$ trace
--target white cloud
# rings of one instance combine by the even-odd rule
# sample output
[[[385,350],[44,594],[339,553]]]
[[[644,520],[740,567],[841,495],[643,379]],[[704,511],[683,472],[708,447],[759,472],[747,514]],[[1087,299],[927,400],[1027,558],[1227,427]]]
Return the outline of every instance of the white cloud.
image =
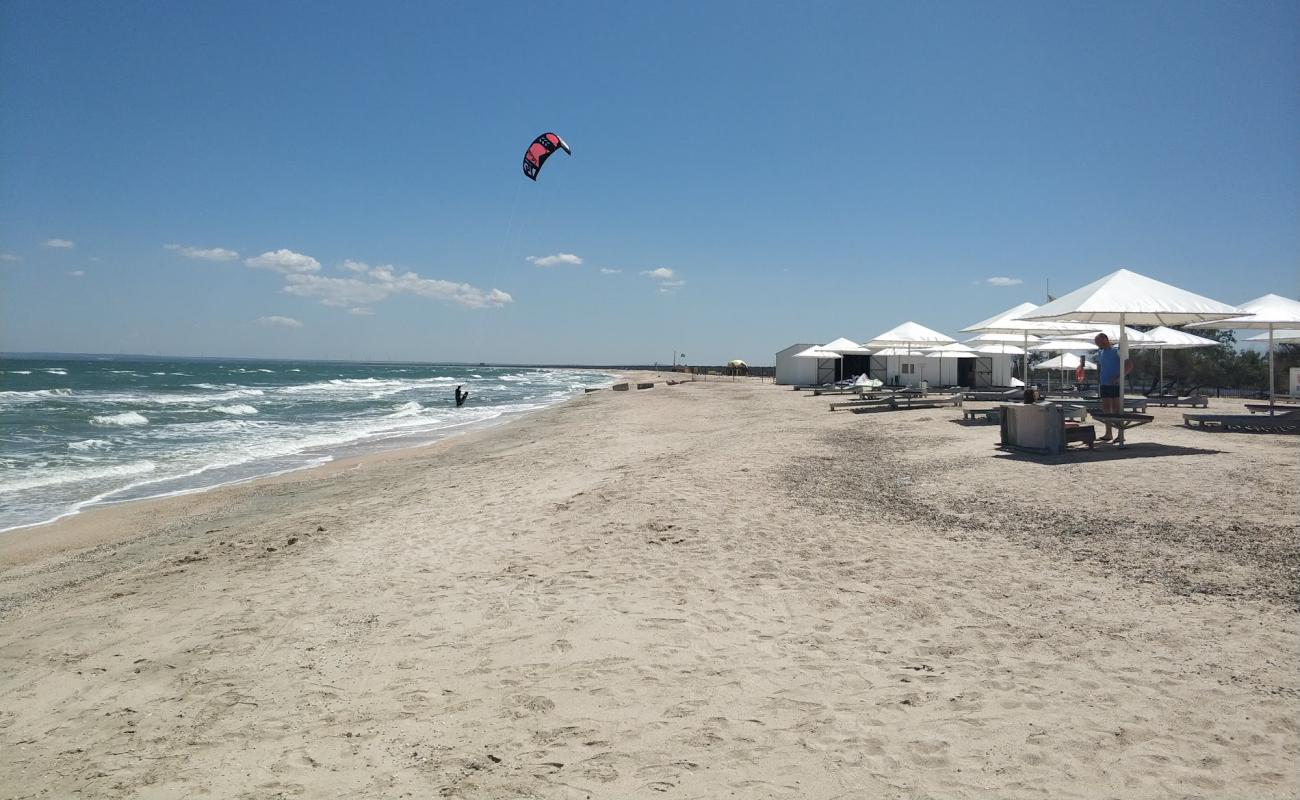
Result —
[[[320,263],[312,257],[285,249],[274,251],[269,251],[258,256],[246,259],[244,263],[250,267],[268,269],[288,274],[314,273],[321,269]]]
[[[19,262],[23,260],[20,257],[12,254],[6,253],[0,253],[0,261],[9,262]]]
[[[1009,277],[996,276],[984,279],[983,283],[994,286],[1003,287],[1015,286],[1023,283],[1022,279]]]
[[[600,268],[600,272],[607,275],[614,274],[618,274],[622,273],[623,269],[607,268]]]
[[[669,280],[675,277],[675,272],[670,268],[662,267],[652,270],[644,270],[639,274],[659,280]]]
[[[364,316],[373,315],[374,313],[373,309],[365,307],[352,307],[348,313],[352,315]]]
[[[68,273],[74,277],[83,277],[86,273],[82,270],[75,270]]]
[[[362,262],[349,259],[345,259],[341,266],[344,270],[360,274],[368,272],[371,268],[369,264]]]
[[[302,328],[304,324],[300,321],[290,317],[272,315],[274,316],[265,316],[258,318],[257,323],[264,325],[269,325],[286,327],[291,328]]]
[[[663,281],[660,285],[661,287],[670,288],[678,288],[686,284],[686,280],[674,280],[670,281]]]
[[[528,256],[525,260],[539,267],[549,267],[559,265],[580,265],[584,262],[582,258],[574,254],[562,253],[540,257],[534,256]]]
[[[410,294],[436,300],[452,302],[471,308],[497,307],[514,301],[509,294],[496,289],[484,290],[469,284],[424,278],[414,272],[397,273],[391,265],[383,265],[361,269],[363,262],[348,262],[347,268],[361,277],[338,278],[306,274],[291,274],[286,276],[285,292],[299,296],[316,298],[324,305],[335,307],[361,307],[373,304],[395,295]]]
[[[50,248],[61,249],[71,249],[75,247],[75,243],[72,241],[64,239],[53,238],[42,243],[42,246]]]
[[[355,278],[337,278],[306,274],[291,274],[286,276],[286,284],[282,291],[290,294],[318,299],[324,305],[334,307],[349,307],[379,302],[387,297],[390,293],[385,287]]]
[[[188,258],[219,262],[238,260],[239,254],[235,251],[219,247],[211,248],[202,248],[190,246],[184,246],[177,244],[166,244],[164,248],[178,253],[183,256]]]

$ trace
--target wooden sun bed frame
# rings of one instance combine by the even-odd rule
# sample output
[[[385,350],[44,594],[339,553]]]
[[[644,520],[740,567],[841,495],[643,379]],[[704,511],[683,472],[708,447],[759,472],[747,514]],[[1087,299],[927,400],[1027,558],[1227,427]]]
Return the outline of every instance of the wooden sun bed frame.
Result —
[[[962,394],[917,396],[899,393],[889,396],[872,399],[849,401],[829,404],[831,412],[840,408],[859,409],[887,408],[891,410],[921,408],[936,408],[949,405],[957,407],[962,405]]]
[[[1300,410],[1292,410],[1284,413],[1261,417],[1250,414],[1183,414],[1184,424],[1188,427],[1195,427],[1203,429],[1218,429],[1230,431],[1286,433],[1300,433]]]

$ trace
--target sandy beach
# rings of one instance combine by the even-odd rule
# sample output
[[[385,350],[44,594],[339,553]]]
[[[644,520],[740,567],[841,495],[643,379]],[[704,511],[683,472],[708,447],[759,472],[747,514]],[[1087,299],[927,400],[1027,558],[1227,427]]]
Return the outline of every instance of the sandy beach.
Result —
[[[1158,422],[1130,433],[1131,447],[1040,458],[999,452],[995,426],[962,423],[960,409],[831,414],[827,399],[743,379],[595,394],[430,446],[199,494],[106,508],[0,538],[0,797],[917,798],[1294,798],[1300,791],[1300,639],[1297,629],[1298,437],[1192,431],[1176,425],[1185,409],[1153,409]]]

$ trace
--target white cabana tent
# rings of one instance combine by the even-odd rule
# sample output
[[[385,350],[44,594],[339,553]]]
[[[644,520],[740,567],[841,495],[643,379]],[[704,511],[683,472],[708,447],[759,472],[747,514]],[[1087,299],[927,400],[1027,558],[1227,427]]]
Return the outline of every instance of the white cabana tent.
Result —
[[[1040,335],[1055,336],[1088,331],[1085,326],[1053,321],[1031,321],[1024,318],[1038,308],[1035,304],[1026,302],[1013,307],[1001,313],[962,329],[962,331],[983,334],[1003,334],[1021,336],[1021,349],[1028,349],[1030,337]],[[1022,363],[1022,376],[1027,382],[1028,374],[1027,358]]]
[[[886,357],[886,373],[897,375],[901,381],[910,385],[916,385],[922,380],[930,381],[931,377],[925,374],[925,361],[923,351],[931,347],[955,343],[953,338],[911,321],[908,321],[878,335],[862,345],[873,351],[873,355]],[[888,358],[892,356],[897,357],[897,372],[889,370]],[[935,376],[934,382],[938,383],[941,376]],[[890,352],[881,353],[882,349]]]
[[[1044,339],[1029,347],[1030,352],[1088,352],[1099,349],[1093,341],[1086,339],[1079,339],[1063,338],[1061,339]]]
[[[1125,325],[1182,325],[1198,322],[1212,322],[1241,315],[1239,309],[1150,278],[1126,269],[1120,269],[1029,312],[1025,318],[1034,321],[1063,321],[1094,324],[1116,324],[1121,326],[1119,348],[1120,364],[1126,363],[1129,347]],[[1119,381],[1120,397],[1123,402],[1126,372],[1121,366]],[[1117,441],[1118,446],[1124,446],[1124,430],[1121,425]]]
[[[1193,326],[1223,329],[1266,329],[1269,333],[1269,379],[1270,407],[1275,401],[1274,358],[1274,331],[1280,328],[1289,329],[1300,325],[1300,301],[1273,294],[1267,294],[1239,306],[1247,316],[1236,317],[1219,320],[1213,324]]]

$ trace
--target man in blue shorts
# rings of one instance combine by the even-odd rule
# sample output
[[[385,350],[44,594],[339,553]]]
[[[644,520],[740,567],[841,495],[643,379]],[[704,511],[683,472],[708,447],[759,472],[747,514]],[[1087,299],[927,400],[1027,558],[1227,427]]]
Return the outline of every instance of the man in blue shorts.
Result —
[[[1117,346],[1112,345],[1106,333],[1100,333],[1093,339],[1099,350],[1097,361],[1099,373],[1100,405],[1102,414],[1119,414],[1123,412],[1123,400],[1120,394],[1120,355]],[[1105,433],[1100,440],[1109,441],[1113,438],[1111,425],[1107,423]],[[1133,365],[1132,359],[1128,359],[1124,365],[1124,374],[1131,372]]]

